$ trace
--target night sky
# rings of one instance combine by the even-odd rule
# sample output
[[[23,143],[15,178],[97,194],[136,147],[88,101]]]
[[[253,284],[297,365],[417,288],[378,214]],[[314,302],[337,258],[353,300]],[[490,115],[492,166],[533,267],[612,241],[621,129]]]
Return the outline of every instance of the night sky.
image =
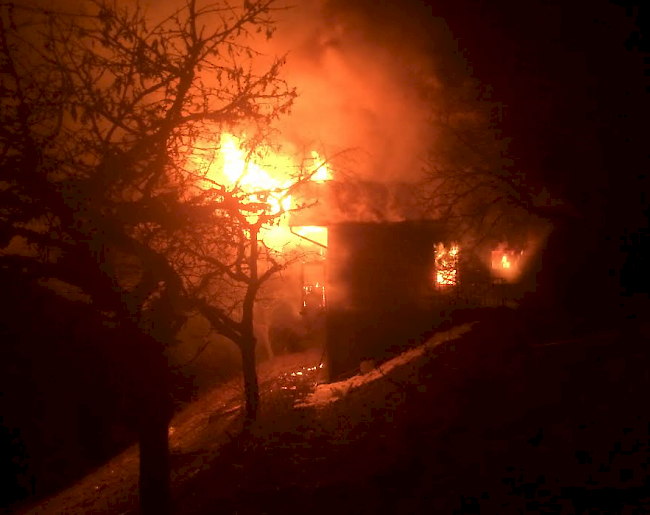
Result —
[[[640,130],[647,79],[644,75],[643,60],[638,44],[641,19],[632,17],[639,11],[603,2],[575,3],[565,2],[562,6],[527,4],[524,8],[513,2],[497,2],[444,14],[451,25],[458,24],[457,35],[466,48],[477,76],[494,85],[495,93],[508,107],[503,130],[515,136],[513,150],[527,166],[533,169],[560,196],[584,208],[599,202],[598,195],[607,195],[619,190],[615,183],[627,174],[635,175],[644,134]],[[464,1],[445,4],[460,8]]]

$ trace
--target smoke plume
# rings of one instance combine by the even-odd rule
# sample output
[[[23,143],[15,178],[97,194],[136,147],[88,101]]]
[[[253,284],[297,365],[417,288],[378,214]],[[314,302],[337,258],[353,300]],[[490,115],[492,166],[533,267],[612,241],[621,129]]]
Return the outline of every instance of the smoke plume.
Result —
[[[440,81],[435,80],[434,63],[430,53],[434,40],[429,32],[434,29],[448,54],[451,40],[443,22],[430,17],[426,28],[418,26],[416,13],[405,13],[371,5],[355,8],[334,2],[308,1],[280,13],[277,33],[269,43],[271,51],[277,54],[288,53],[285,73],[287,81],[298,89],[298,97],[290,115],[282,123],[282,135],[298,148],[317,148],[324,150],[329,158],[344,153],[333,161],[338,172],[349,172],[358,179],[379,181],[414,180],[419,176],[422,160],[434,136],[429,120],[430,104]]]

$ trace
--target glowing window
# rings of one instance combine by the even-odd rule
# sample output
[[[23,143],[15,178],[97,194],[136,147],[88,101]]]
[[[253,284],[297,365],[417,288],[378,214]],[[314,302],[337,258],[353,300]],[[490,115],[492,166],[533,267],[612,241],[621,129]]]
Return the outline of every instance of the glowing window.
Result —
[[[450,244],[447,248],[442,242],[435,245],[435,284],[443,287],[457,284],[457,278],[458,256],[459,249],[458,244],[454,243]]]

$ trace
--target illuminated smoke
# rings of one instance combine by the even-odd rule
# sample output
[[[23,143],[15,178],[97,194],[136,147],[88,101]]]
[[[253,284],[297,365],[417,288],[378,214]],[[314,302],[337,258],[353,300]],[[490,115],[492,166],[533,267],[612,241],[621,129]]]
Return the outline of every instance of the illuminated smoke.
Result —
[[[442,87],[438,76],[463,75],[465,66],[445,23],[426,12],[407,11],[407,6],[391,6],[327,0],[280,0],[279,6],[288,8],[276,12],[277,30],[270,41],[262,34],[254,34],[245,42],[264,55],[257,57],[253,69],[258,71],[274,57],[288,54],[283,76],[291,87],[296,87],[299,95],[290,113],[279,121],[280,142],[285,151],[307,157],[315,148],[325,159],[333,159],[337,171],[364,180],[393,181],[417,180],[420,176],[423,160],[434,136],[430,121],[431,106]],[[177,0],[168,0],[150,5],[149,10],[153,17],[181,4]],[[444,74],[439,65],[446,62]],[[456,69],[449,73],[449,63]]]
[[[423,91],[434,83],[430,62],[423,58],[420,52],[401,41],[389,41],[385,28],[352,12],[318,2],[304,2],[282,15],[277,32],[269,47],[274,54],[289,52],[285,75],[290,84],[298,88],[299,95],[289,117],[281,121],[281,134],[298,148],[321,148],[330,156],[349,150],[343,158],[333,159],[338,171],[365,180],[414,180],[420,174],[422,159],[431,140],[428,101]]]

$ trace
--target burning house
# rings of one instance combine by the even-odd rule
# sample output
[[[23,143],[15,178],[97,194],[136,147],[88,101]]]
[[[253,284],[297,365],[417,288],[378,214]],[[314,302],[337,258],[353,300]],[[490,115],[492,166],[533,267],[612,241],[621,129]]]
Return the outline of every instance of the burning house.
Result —
[[[316,306],[325,312],[326,352],[329,379],[333,380],[356,372],[361,362],[367,360],[381,360],[398,353],[431,329],[433,304],[441,286],[451,287],[456,283],[458,247],[450,242],[442,224],[425,220],[406,220],[402,213],[398,216],[399,196],[407,191],[406,185],[390,185],[366,182],[348,185],[332,182],[310,186],[307,194],[320,200],[308,209],[296,212],[290,219],[291,226],[326,227],[327,239],[325,258],[303,264],[303,310]],[[391,221],[387,216],[402,219]]]
[[[403,222],[345,222],[329,227],[327,280],[328,292],[326,339],[329,378],[335,379],[357,371],[360,363],[365,360],[382,360],[398,353],[430,328],[431,303],[435,290],[435,282],[431,279],[434,268],[434,243],[445,237],[439,224],[421,221]]]
[[[462,304],[479,304],[496,292],[492,280],[495,276],[502,283],[513,277],[520,255],[504,247],[493,250],[491,256],[478,259],[476,253],[461,247],[444,223],[422,219],[414,205],[412,185],[406,182],[334,180],[326,162],[313,152],[310,178],[289,191],[290,181],[288,157],[269,154],[266,163],[250,162],[234,136],[225,134],[221,138],[220,154],[215,160],[221,173],[213,179],[241,187],[268,205],[269,212],[280,217],[259,235],[264,245],[278,253],[298,251],[302,256],[286,275],[293,278],[284,284],[284,289],[297,290],[283,293],[283,302],[290,300],[304,317],[306,326],[324,328],[329,379],[333,380],[357,371],[362,360],[382,361],[416,343],[439,322],[441,312]],[[316,317],[322,320],[316,324],[312,323]]]
[[[503,244],[493,249],[461,249],[446,224],[430,220],[408,219],[407,212],[398,209],[407,204],[408,186],[401,184],[358,183],[350,185],[338,184],[333,181],[310,186],[308,193],[320,200],[309,209],[296,212],[289,221],[292,226],[324,227],[327,237],[326,249],[319,261],[304,263],[303,310],[318,309],[326,314],[326,350],[329,379],[334,380],[357,372],[362,361],[382,361],[419,342],[440,320],[441,313],[463,307],[504,305],[507,283],[515,279],[524,260],[523,251],[510,249]]]

